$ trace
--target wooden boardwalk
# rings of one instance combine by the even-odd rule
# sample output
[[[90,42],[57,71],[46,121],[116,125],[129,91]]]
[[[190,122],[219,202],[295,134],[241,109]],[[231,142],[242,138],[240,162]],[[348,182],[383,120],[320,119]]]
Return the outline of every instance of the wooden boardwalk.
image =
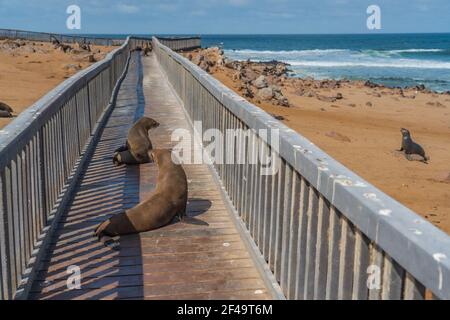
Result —
[[[172,131],[177,128],[189,128],[182,109],[165,80],[153,55],[142,60],[134,54],[129,71],[119,93],[117,104],[100,136],[99,141],[79,181],[71,203],[62,218],[31,290],[30,298],[35,299],[271,299],[268,291],[237,230],[222,198],[220,187],[215,183],[207,165],[185,165],[189,186],[188,219],[151,232],[121,238],[118,250],[107,249],[92,236],[96,225],[113,214],[134,206],[148,196],[155,186],[158,168],[153,164],[130,167],[114,167],[111,159],[114,150],[124,143],[129,128],[136,119],[143,115],[151,117],[160,122],[161,126],[150,133],[155,148],[167,148],[171,146],[170,137]],[[68,266],[78,266],[81,270],[81,289],[69,290],[67,286]]]

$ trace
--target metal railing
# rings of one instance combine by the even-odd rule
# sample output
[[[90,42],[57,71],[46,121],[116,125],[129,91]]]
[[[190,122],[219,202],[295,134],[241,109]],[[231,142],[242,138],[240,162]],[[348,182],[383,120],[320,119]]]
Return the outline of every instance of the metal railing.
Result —
[[[202,121],[202,131],[197,133],[201,138],[207,129],[218,129],[223,133],[228,129],[251,130],[245,135],[241,133],[232,141],[225,144],[220,152],[224,155],[231,152],[235,146],[243,146],[246,155],[251,148],[256,153],[272,154],[281,165],[277,175],[260,175],[261,164],[213,164],[214,168],[237,214],[241,219],[259,250],[259,255],[267,264],[286,298],[291,299],[422,299],[430,297],[445,299],[450,299],[450,237],[340,164],[309,141],[260,109],[239,96],[202,70],[154,38],[153,46],[160,64],[174,90],[182,102],[191,122]],[[279,147],[277,151],[271,143],[271,131],[279,129]],[[261,128],[269,131],[267,137],[257,134]]]
[[[88,151],[108,111],[114,105],[120,83],[125,76],[130,57],[130,50],[138,46],[142,46],[150,40],[128,38],[124,44],[107,55],[105,59],[76,74],[58,86],[37,102],[23,112],[12,122],[0,131],[0,299],[11,299],[28,290],[36,263],[42,255],[52,229],[69,198]]]
[[[94,37],[79,35],[67,35],[57,34],[38,32],[28,31],[9,29],[0,29],[0,40],[5,39],[20,39],[32,41],[40,41],[47,42],[52,41],[52,38],[55,38],[64,43],[90,43],[95,45],[112,46],[118,46],[124,43],[125,39],[114,39],[108,38]]]
[[[189,50],[196,49],[201,47],[201,38],[199,37],[176,38],[161,37],[157,37],[160,43],[175,51],[182,50]]]

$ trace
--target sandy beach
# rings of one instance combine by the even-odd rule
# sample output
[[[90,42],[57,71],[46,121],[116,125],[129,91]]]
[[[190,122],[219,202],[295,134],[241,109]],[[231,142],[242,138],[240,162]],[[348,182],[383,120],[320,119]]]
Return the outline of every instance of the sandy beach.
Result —
[[[236,92],[274,116],[290,127],[306,137],[334,158],[383,191],[419,214],[449,234],[450,231],[450,94],[433,92],[423,87],[403,89],[386,87],[363,81],[342,81],[289,78],[285,69],[290,67],[275,62],[264,64],[232,61],[223,56],[223,51],[217,48],[205,49],[183,54]],[[413,139],[423,147],[430,158],[428,165],[418,161],[408,161],[402,152],[395,151],[401,147],[402,138],[400,128],[409,128]]]
[[[14,116],[16,116],[35,102],[53,88],[63,81],[79,71],[104,58],[108,52],[112,50],[112,47],[95,46],[91,46],[91,51],[84,50],[76,44],[72,45],[73,49],[66,52],[59,48],[56,48],[52,43],[17,40],[0,40],[0,101],[9,105],[15,111]],[[0,118],[0,129],[10,122],[15,118]]]

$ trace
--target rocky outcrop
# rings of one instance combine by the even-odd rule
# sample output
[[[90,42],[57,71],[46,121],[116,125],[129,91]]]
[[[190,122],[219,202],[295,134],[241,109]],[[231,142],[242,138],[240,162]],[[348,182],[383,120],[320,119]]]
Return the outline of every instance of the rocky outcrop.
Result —
[[[252,84],[258,89],[268,88],[268,84],[265,76],[262,75],[255,79]]]

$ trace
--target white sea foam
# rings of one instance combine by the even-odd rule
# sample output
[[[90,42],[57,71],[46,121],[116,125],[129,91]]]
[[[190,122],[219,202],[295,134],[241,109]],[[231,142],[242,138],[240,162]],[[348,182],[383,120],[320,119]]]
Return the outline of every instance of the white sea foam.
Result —
[[[356,50],[340,49],[315,49],[311,50],[285,50],[277,51],[265,50],[261,51],[255,50],[226,50],[226,54],[233,59],[242,60],[250,59],[254,61],[261,61],[276,60],[288,63],[293,66],[337,68],[348,67],[389,68],[440,69],[450,69],[450,62],[437,60],[407,58],[399,56],[400,53],[413,52],[435,52],[446,51],[442,49],[415,49],[393,50],[364,50],[360,51]]]
[[[353,61],[355,62],[347,61],[291,61],[287,60],[286,62],[293,66],[316,67],[365,67],[388,68],[404,68],[427,69],[450,69],[450,62],[442,62],[427,60],[399,59],[389,61]]]

